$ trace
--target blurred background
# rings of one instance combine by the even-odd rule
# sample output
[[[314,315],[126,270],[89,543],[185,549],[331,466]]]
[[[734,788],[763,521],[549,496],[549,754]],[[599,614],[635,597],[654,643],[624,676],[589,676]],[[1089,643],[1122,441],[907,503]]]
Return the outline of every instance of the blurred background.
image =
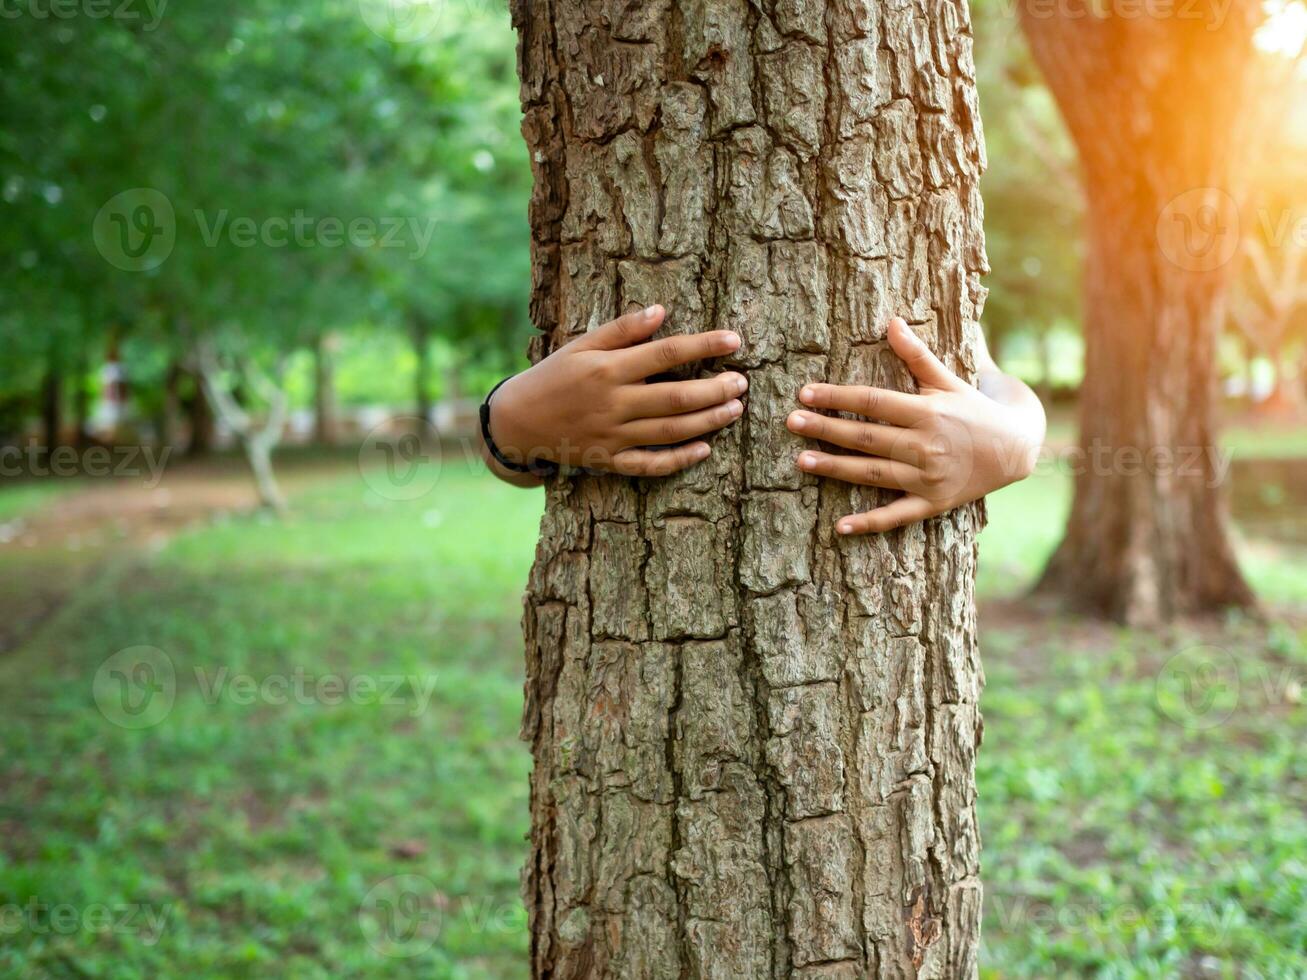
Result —
[[[26,977],[251,976],[523,977],[526,929],[518,895],[530,755],[516,739],[522,679],[519,606],[543,501],[486,477],[475,454],[475,405],[493,381],[526,364],[530,167],[520,135],[513,29],[496,0],[447,0],[409,18],[385,0],[243,0],[198,5],[151,0],[10,0],[0,10],[0,975]],[[1216,361],[1236,552],[1263,611],[1146,631],[1068,615],[1026,596],[1063,533],[1072,481],[1057,452],[1073,444],[1084,357],[1081,271],[1086,245],[1077,154],[1007,3],[977,0],[975,51],[990,161],[984,189],[991,266],[985,324],[997,361],[1040,391],[1051,413],[1050,451],[1033,478],[992,497],[979,577],[987,734],[978,769],[986,877],[985,976],[1307,977],[1307,472],[1307,76],[1293,66],[1307,36],[1301,4],[1271,5],[1257,50],[1287,78],[1267,149],[1257,160]]]

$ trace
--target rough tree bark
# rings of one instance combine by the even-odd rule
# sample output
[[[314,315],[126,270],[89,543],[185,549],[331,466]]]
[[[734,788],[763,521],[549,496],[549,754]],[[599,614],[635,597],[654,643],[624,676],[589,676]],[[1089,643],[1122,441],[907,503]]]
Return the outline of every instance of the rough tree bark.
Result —
[[[1074,506],[1064,538],[1040,585],[1091,611],[1141,624],[1255,601],[1237,566],[1230,541],[1215,428],[1216,382],[1215,348],[1238,240],[1243,186],[1257,122],[1255,93],[1262,79],[1251,37],[1262,12],[1258,0],[1235,0],[1226,13],[1219,5],[1157,6],[1157,15],[1118,16],[1090,0],[1020,4],[1023,27],[1079,150],[1088,201],[1088,253],[1086,275],[1086,365],[1080,405],[1080,445],[1084,457],[1076,475]]]
[[[552,483],[526,602],[527,674],[523,735],[533,746],[531,855],[523,876],[536,978],[974,977],[981,903],[974,781],[982,674],[977,652],[973,595],[978,505],[885,537],[837,542],[835,519],[878,498],[800,475],[793,462],[803,445],[783,425],[802,383],[813,380],[907,386],[911,381],[884,342],[887,320],[901,312],[963,377],[973,373],[985,264],[978,185],[984,158],[965,1],[896,5],[862,0],[515,0],[525,124],[536,180],[532,206],[536,358],[622,312],[658,301],[669,308],[669,332],[732,328],[745,338],[735,363],[752,377],[744,421],[715,439],[712,460],[666,482],[575,476]]]

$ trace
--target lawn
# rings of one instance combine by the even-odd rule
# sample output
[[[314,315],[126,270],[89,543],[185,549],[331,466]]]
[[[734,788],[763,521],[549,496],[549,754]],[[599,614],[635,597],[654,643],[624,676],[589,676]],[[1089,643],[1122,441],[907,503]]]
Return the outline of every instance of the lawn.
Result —
[[[528,754],[516,737],[521,698],[520,591],[531,559],[540,501],[451,462],[428,493],[410,502],[387,500],[347,467],[300,490],[286,523],[229,515],[174,537],[161,548],[124,550],[0,664],[0,977],[523,977],[526,941],[517,880],[524,849]],[[979,764],[987,901],[983,970],[986,977],[1282,977],[1307,975],[1307,711],[1301,701],[1307,649],[1300,611],[1307,607],[1300,552],[1268,551],[1257,573],[1297,608],[1269,626],[1243,621],[1158,637],[1031,614],[1004,600],[985,610],[986,738]],[[984,542],[980,589],[993,598],[1020,593],[1055,540],[1067,500],[1065,481],[1051,474],[995,496]],[[1183,679],[1206,668],[1226,681],[1212,704],[1184,700]],[[9,582],[24,554],[0,550],[0,573]],[[128,679],[156,691],[148,702],[122,698]],[[0,514],[19,511],[0,494]]]

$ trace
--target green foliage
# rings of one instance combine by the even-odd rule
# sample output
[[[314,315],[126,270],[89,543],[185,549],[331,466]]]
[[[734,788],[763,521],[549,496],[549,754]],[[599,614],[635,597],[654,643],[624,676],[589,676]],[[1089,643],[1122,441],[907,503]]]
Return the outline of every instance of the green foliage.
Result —
[[[419,315],[433,325],[432,334],[504,363],[525,346],[529,170],[518,128],[513,39],[504,8],[470,7],[444,19],[431,37],[406,44],[385,36],[360,0],[244,0],[232,4],[167,4],[153,26],[95,18],[7,18],[0,45],[0,178],[0,340],[12,354],[0,368],[0,390],[34,391],[48,365],[63,373],[103,357],[110,341],[127,337],[156,348],[166,365],[202,333],[256,358],[303,348],[327,331],[390,328],[407,331]],[[156,365],[137,360],[139,388],[155,387],[163,375]]]

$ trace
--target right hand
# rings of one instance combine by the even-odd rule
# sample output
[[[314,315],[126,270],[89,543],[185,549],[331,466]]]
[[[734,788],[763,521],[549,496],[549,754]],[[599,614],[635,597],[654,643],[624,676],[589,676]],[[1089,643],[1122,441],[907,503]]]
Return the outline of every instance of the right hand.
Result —
[[[648,377],[703,360],[723,356],[740,349],[741,337],[728,331],[679,335],[647,343],[665,319],[664,308],[656,306],[617,319],[570,342],[533,367],[509,380],[495,394],[491,403],[491,436],[504,455],[515,462],[541,460],[634,476],[669,476],[709,457],[711,448],[700,437],[723,428],[741,417],[747,381],[741,373],[727,372],[710,379],[645,383]]]

